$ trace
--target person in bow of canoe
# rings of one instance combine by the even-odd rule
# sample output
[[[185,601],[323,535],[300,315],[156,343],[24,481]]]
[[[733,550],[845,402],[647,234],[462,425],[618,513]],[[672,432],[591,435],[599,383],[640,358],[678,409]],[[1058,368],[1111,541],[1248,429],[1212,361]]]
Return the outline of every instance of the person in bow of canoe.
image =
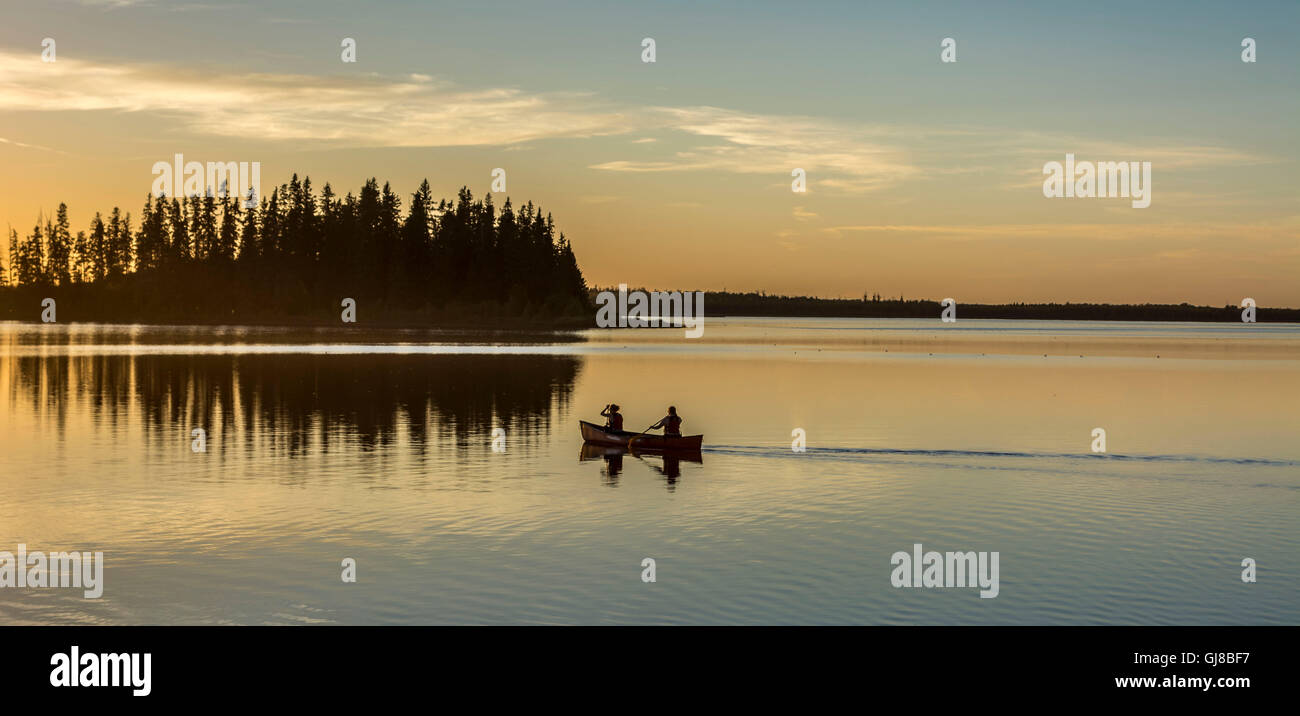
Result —
[[[611,403],[603,409],[600,415],[607,418],[606,427],[614,431],[623,431],[623,416],[618,412],[621,407],[616,404]]]
[[[648,429],[663,428],[665,436],[681,436],[680,428],[683,421],[677,414],[675,406],[668,406],[668,415]]]

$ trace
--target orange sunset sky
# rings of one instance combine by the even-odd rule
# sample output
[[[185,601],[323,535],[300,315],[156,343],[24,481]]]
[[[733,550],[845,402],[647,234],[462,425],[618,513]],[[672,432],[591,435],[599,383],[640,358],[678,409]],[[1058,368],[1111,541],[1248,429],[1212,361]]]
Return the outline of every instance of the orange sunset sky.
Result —
[[[186,3],[139,0],[54,0],[40,4],[3,2],[0,56],[0,222],[26,234],[40,215],[68,202],[74,232],[116,205],[138,217],[158,161],[259,161],[264,193],[296,173],[353,193],[371,175],[390,182],[406,201],[425,176],[438,196],[452,197],[461,185],[485,194],[497,167],[507,170],[507,196],[542,204],[569,238],[589,284],[851,296],[868,292],[973,302],[1058,301],[1237,303],[1249,295],[1262,306],[1300,306],[1300,194],[1297,189],[1300,64],[1293,30],[1300,25],[1297,4],[1211,5],[1098,3],[1106,8],[1028,8],[1014,3],[825,4],[771,3],[394,3],[389,13],[355,2]],[[1152,162],[1152,204],[1137,210],[1125,199],[1050,199],[1042,196],[1043,165],[1069,153],[1082,160]],[[939,61],[943,37],[957,40],[957,62]],[[1258,42],[1258,62],[1240,61],[1244,36]],[[356,39],[357,63],[341,62],[341,39]],[[794,168],[807,170],[807,193],[790,191]],[[656,62],[642,62],[642,39],[655,39]],[[42,61],[42,39],[56,40],[56,61]],[[1129,18],[1121,28],[1103,19],[1110,12]]]

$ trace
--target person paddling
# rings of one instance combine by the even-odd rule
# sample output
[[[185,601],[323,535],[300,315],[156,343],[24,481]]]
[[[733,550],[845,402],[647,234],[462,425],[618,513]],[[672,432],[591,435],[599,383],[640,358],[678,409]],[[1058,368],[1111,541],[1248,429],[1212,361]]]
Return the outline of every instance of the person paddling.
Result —
[[[663,428],[665,436],[681,436],[680,430],[683,419],[677,415],[676,406],[668,406],[668,415],[649,428],[651,430],[659,428]]]
[[[618,412],[621,407],[616,404],[611,403],[603,409],[600,415],[607,418],[606,427],[614,431],[623,432],[623,416]]]

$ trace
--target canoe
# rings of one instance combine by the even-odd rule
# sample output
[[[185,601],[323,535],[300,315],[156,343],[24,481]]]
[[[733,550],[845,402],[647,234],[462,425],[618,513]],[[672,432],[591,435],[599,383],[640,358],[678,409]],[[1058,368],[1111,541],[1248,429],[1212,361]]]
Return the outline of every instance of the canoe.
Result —
[[[646,434],[623,431],[613,431],[601,426],[580,420],[581,433],[584,441],[595,444],[630,447],[641,450],[701,451],[703,435],[685,436],[666,436],[654,434]]]

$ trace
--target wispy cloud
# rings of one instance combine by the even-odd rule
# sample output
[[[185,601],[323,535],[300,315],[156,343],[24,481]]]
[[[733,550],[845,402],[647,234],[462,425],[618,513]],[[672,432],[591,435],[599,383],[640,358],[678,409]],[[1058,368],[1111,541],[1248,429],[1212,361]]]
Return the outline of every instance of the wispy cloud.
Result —
[[[591,136],[626,132],[630,123],[621,113],[598,108],[590,96],[577,93],[535,94],[512,88],[469,90],[419,74],[393,78],[370,74],[328,77],[280,74],[225,75],[145,65],[105,64],[69,59],[43,64],[34,55],[0,53],[0,110],[146,112],[168,116],[195,133],[255,139],[346,143],[350,146],[451,146],[506,145],[546,138]]]
[[[710,170],[738,173],[788,176],[793,169],[801,168],[808,172],[810,188],[825,186],[853,192],[867,191],[890,185],[917,172],[900,146],[873,140],[882,134],[878,129],[832,122],[809,117],[752,114],[715,107],[703,106],[683,108],[659,107],[651,109],[657,126],[705,140],[668,158],[648,161],[617,160],[594,164],[593,169],[622,172],[660,172]]]
[[[1153,168],[1170,169],[1262,163],[1271,160],[1246,152],[1225,147],[1201,144],[1170,143],[1168,139],[1148,142],[1138,141],[1116,141],[1100,138],[1038,132],[1020,132],[1008,138],[1007,152],[1035,159],[1030,163],[1032,171],[1039,172],[1044,161],[1063,161],[1065,153],[1073,153],[1079,161],[1127,161],[1152,162]]]
[[[883,234],[927,236],[961,240],[997,238],[1018,239],[1076,239],[1081,238],[1101,240],[1171,240],[1216,239],[1245,236],[1254,239],[1300,239],[1300,223],[1293,219],[1278,221],[1257,222],[1248,224],[1203,222],[1191,223],[1138,223],[1042,224],[921,225],[842,225],[820,229],[824,233],[835,236],[847,234]]]
[[[232,3],[223,4],[200,2],[186,2],[179,0],[71,0],[76,3],[83,6],[110,9],[110,10],[131,7],[146,7],[150,9],[160,8],[172,11],[211,10],[232,10]]]
[[[78,4],[91,7],[99,7],[116,8],[140,5],[153,4],[155,0],[73,0]]]
[[[47,147],[10,140],[0,136],[0,144],[8,145],[23,148],[36,149],[49,152],[62,153],[66,153],[59,150],[53,149]]]

